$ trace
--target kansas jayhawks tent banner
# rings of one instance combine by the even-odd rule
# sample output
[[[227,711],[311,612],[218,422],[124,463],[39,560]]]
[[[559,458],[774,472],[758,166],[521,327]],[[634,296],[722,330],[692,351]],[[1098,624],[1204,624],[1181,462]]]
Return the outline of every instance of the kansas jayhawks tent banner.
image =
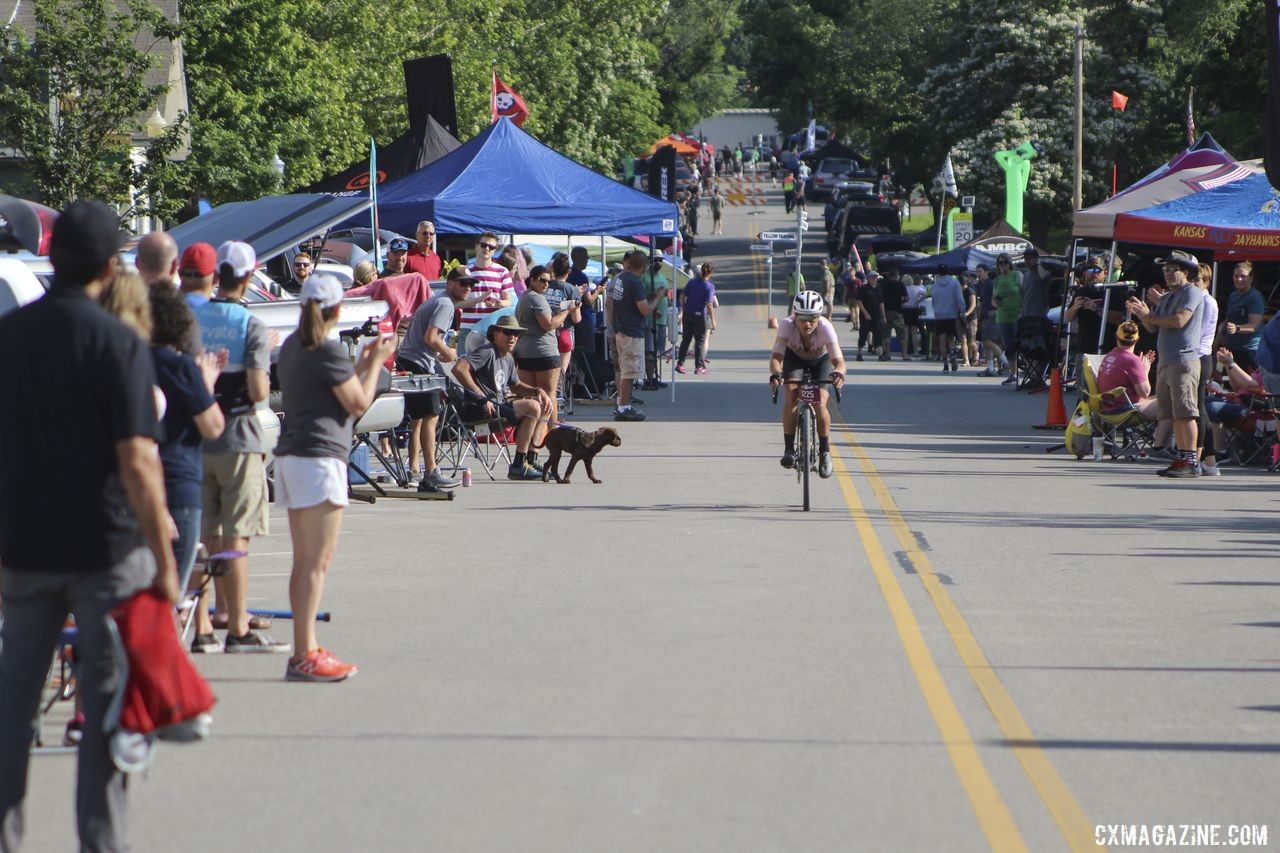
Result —
[[[1280,259],[1280,192],[1271,186],[1265,174],[1253,173],[1244,179],[1165,203],[1116,216],[1115,237],[1118,242],[1151,244],[1213,251],[1214,259]]]

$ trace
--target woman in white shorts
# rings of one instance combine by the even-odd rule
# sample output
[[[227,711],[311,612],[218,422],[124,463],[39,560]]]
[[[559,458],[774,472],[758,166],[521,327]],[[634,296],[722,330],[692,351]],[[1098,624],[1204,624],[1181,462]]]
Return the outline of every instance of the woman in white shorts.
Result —
[[[277,502],[287,508],[293,549],[290,591],[294,633],[294,654],[286,668],[286,681],[340,681],[355,674],[357,669],[318,646],[314,629],[326,573],[337,547],[343,510],[348,501],[347,463],[354,420],[368,408],[374,398],[380,367],[395,349],[395,334],[384,334],[366,348],[353,365],[344,347],[329,335],[338,320],[343,293],[337,278],[317,273],[306,280],[301,295],[302,306],[300,328],[282,344],[278,365],[285,419],[276,449]]]

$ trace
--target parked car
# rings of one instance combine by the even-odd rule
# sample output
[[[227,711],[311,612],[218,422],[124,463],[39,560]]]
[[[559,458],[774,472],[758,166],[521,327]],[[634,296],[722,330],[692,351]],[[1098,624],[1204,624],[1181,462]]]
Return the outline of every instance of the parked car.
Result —
[[[45,292],[45,287],[28,265],[21,260],[10,257],[0,257],[0,316],[42,297]]]
[[[822,159],[814,170],[811,179],[805,188],[806,198],[810,200],[823,201],[831,197],[837,182],[848,175],[859,173],[859,167],[858,162],[848,158],[827,157]]]

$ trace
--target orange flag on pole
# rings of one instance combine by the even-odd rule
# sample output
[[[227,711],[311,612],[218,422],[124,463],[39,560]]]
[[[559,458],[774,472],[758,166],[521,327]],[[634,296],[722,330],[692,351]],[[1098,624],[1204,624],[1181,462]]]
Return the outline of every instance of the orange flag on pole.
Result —
[[[1113,90],[1111,94],[1112,98],[1112,106],[1113,108],[1123,112],[1128,104],[1129,97],[1117,91]]]

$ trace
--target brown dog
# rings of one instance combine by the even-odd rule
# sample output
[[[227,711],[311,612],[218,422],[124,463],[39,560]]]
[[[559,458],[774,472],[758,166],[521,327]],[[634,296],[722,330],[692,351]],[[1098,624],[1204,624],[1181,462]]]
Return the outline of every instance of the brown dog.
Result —
[[[551,476],[559,483],[568,484],[575,466],[581,460],[591,481],[596,484],[603,482],[594,476],[592,464],[594,458],[605,446],[621,446],[621,438],[614,428],[604,427],[589,433],[574,427],[562,426],[548,431],[544,445],[548,451],[548,457],[543,469],[542,481],[546,483]],[[561,455],[567,451],[572,456],[563,478],[557,473]]]

